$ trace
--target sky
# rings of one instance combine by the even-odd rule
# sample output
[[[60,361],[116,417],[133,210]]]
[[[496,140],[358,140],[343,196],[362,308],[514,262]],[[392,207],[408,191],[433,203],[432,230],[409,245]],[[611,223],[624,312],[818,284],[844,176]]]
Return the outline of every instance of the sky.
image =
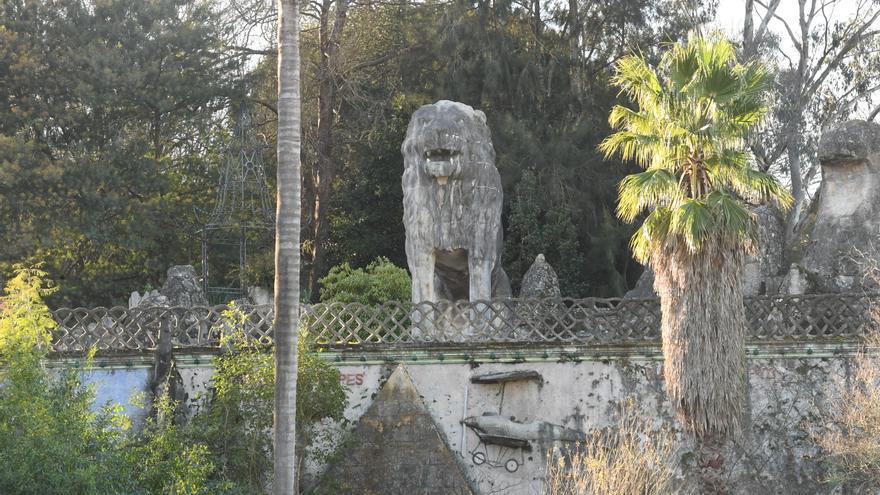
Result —
[[[733,39],[740,39],[742,34],[745,6],[745,0],[720,0],[714,25],[723,30]],[[799,11],[798,0],[781,0],[776,12],[779,16],[783,18],[795,29],[797,28],[798,15]],[[831,20],[842,21],[850,17],[854,12],[858,4],[858,0],[835,0]],[[781,35],[783,40],[786,52],[793,51],[793,47],[785,34],[785,29],[780,21],[773,19],[768,25],[770,30]],[[760,17],[767,11],[756,2],[755,9],[755,29],[760,22]],[[770,0],[758,0],[767,5]]]

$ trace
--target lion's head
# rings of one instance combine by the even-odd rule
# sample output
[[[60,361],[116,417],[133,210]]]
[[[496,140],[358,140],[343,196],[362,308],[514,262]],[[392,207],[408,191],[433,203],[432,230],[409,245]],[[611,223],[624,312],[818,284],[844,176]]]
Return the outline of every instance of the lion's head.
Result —
[[[484,113],[465,104],[444,100],[422,106],[412,115],[401,150],[404,157],[406,170],[417,166],[419,173],[435,178],[441,186],[451,179],[460,179],[470,174],[470,169],[477,164],[494,166],[495,156],[491,141],[491,137]]]

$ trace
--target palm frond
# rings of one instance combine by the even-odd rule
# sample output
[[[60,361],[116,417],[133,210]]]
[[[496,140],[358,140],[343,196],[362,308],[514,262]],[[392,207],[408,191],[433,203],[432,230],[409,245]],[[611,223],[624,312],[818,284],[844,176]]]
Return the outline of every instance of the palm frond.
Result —
[[[607,159],[616,153],[620,155],[623,160],[634,160],[645,168],[649,165],[652,157],[656,154],[662,154],[664,145],[659,137],[652,135],[640,134],[626,130],[608,136],[598,147],[605,155]]]
[[[630,241],[630,245],[635,259],[644,264],[649,259],[650,255],[665,244],[669,238],[669,234],[671,218],[671,208],[662,206],[654,209],[647,217],[639,229],[635,232]]]
[[[647,103],[658,96],[663,90],[656,72],[647,64],[644,58],[635,55],[632,55],[621,58],[616,64],[616,74],[612,79],[612,83],[621,88],[623,92],[630,96],[640,104]]]
[[[736,241],[755,241],[757,234],[757,223],[756,218],[739,199],[724,191],[715,191],[706,197],[706,204],[714,216],[716,226],[725,236]]]
[[[729,185],[738,194],[754,204],[775,201],[781,209],[786,210],[791,206],[793,199],[791,193],[780,184],[772,175],[750,168],[746,168],[740,173],[732,176]]]
[[[646,209],[653,208],[674,202],[681,192],[676,177],[666,170],[660,169],[651,169],[644,172],[629,175],[622,180],[619,187],[619,199],[617,209],[617,216],[626,222],[632,222],[638,214]]]
[[[704,243],[716,230],[717,225],[715,216],[704,200],[690,198],[682,202],[671,213],[669,232],[677,236],[684,241],[690,252],[698,252]]]
[[[791,202],[791,196],[772,176],[753,169],[751,156],[744,145],[749,133],[769,112],[762,98],[771,78],[765,67],[758,63],[737,64],[734,44],[716,35],[711,37],[691,36],[687,43],[673,43],[662,57],[658,70],[651,68],[643,58],[632,55],[618,62],[614,83],[636,101],[637,109],[615,105],[609,116],[609,122],[616,132],[605,139],[598,148],[608,157],[617,154],[624,160],[634,160],[647,171],[626,177],[619,186],[618,217],[630,223],[642,212],[654,208],[668,208],[668,229],[639,230],[633,238],[633,247],[643,254],[659,232],[666,232],[672,242],[683,242],[692,253],[698,251],[703,242],[713,236],[731,235],[730,239],[748,240],[748,209],[743,200],[753,203],[775,201],[784,208]]]

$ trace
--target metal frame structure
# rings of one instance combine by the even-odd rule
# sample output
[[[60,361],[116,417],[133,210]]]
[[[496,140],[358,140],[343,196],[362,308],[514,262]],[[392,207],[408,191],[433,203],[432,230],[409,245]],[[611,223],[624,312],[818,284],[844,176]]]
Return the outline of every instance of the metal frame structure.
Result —
[[[270,197],[263,161],[263,154],[268,147],[267,143],[253,131],[251,112],[243,103],[238,112],[233,139],[227,151],[219,180],[216,203],[199,230],[201,241],[202,284],[207,296],[212,303],[223,303],[246,296],[247,284],[245,279],[249,248],[258,246],[262,242],[270,242],[275,228],[274,200]],[[222,280],[229,281],[228,274],[211,274],[210,264],[212,252],[223,246],[238,248],[238,286],[218,283]]]

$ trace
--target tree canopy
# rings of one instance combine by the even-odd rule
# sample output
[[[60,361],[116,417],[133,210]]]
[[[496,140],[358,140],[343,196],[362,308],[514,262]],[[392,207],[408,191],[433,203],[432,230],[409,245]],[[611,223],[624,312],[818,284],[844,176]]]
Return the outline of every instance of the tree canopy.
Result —
[[[619,97],[611,82],[615,62],[633,49],[656,59],[659,43],[681,39],[690,28],[711,19],[715,3],[633,0],[594,3],[526,4],[514,2],[348,2],[330,0],[304,5],[302,40],[303,114],[303,281],[326,276],[330,267],[346,262],[361,268],[380,256],[404,267],[400,147],[410,115],[419,105],[441,99],[458,100],[487,112],[504,187],[505,267],[516,285],[539,251],[558,269],[567,296],[619,296],[633,285],[642,270],[626,249],[633,228],[613,216],[614,186],[633,166],[608,164],[596,147],[610,132],[605,116]],[[274,149],[277,118],[274,47],[250,42],[247,33],[273,32],[274,14],[265,2],[174,0],[143,2],[132,0],[13,0],[0,7],[0,235],[0,277],[11,276],[13,263],[40,261],[62,289],[49,298],[50,305],[107,305],[123,303],[130,291],[159,286],[169,264],[200,264],[197,210],[210,210],[238,104],[251,105],[255,131]],[[249,253],[248,280],[273,280],[270,245]],[[274,190],[275,156],[264,155],[270,191]],[[318,198],[318,179],[330,177],[327,197]],[[315,242],[324,245],[324,262],[314,264]],[[328,42],[336,45],[332,61],[321,60]],[[328,230],[316,239],[316,213]],[[333,174],[317,173],[329,156]],[[320,103],[332,104],[320,126]],[[319,198],[327,204],[319,212],[314,205]]]
[[[7,276],[15,262],[41,262],[63,289],[50,301],[71,304],[110,304],[148,283],[156,284],[168,265],[193,262],[198,246],[193,237],[194,207],[208,202],[217,177],[211,172],[224,139],[220,118],[238,91],[236,77],[241,61],[229,55],[218,27],[219,11],[209,2],[186,0],[37,1],[12,0],[0,7],[0,240],[0,267]]]
[[[622,221],[633,222],[643,211],[649,213],[631,240],[634,254],[639,261],[648,261],[650,256],[682,244],[692,253],[698,253],[706,242],[747,245],[756,238],[756,223],[746,201],[756,205],[773,199],[785,207],[791,204],[791,195],[769,174],[755,169],[745,141],[749,131],[760,123],[769,110],[762,100],[772,78],[760,63],[737,64],[734,45],[720,37],[706,38],[694,35],[685,43],[672,44],[661,59],[658,70],[651,68],[643,57],[632,55],[618,61],[614,83],[639,106],[637,110],[617,104],[611,111],[608,122],[618,131],[604,140],[599,147],[609,156],[618,153],[623,159],[636,161],[646,171],[626,176],[620,183],[617,212]]]

